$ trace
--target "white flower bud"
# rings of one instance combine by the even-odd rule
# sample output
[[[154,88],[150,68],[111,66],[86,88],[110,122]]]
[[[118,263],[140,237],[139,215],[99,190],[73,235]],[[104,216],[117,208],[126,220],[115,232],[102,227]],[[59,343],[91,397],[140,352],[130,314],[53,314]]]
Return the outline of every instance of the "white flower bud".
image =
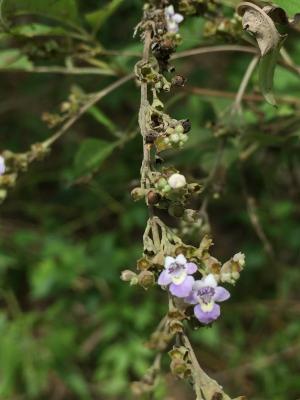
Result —
[[[173,173],[169,178],[168,181],[169,186],[173,189],[180,189],[186,186],[186,180],[185,176],[177,173]]]
[[[0,175],[3,175],[5,172],[6,167],[5,166],[5,160],[1,155],[0,157]]]

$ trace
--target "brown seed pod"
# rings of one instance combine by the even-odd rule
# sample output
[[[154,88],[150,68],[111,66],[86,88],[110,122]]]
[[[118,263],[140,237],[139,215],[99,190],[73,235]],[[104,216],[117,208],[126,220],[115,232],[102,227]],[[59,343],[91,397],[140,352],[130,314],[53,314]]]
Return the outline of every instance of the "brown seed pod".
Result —
[[[160,194],[151,190],[151,191],[148,192],[147,197],[148,204],[153,205],[157,204],[160,200],[161,198]]]

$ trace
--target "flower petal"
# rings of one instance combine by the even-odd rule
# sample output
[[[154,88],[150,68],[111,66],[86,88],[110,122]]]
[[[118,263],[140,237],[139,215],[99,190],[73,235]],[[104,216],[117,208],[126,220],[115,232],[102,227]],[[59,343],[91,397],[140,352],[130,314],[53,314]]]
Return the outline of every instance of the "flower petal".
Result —
[[[171,277],[167,270],[163,270],[159,276],[158,280],[158,284],[162,286],[166,286],[170,284],[171,282]]]
[[[224,301],[230,298],[230,294],[229,291],[224,288],[220,286],[217,286],[215,289],[215,295],[213,296],[213,300],[220,302]]]
[[[194,307],[194,312],[196,317],[200,322],[204,324],[208,324],[216,320],[220,315],[220,306],[217,304],[215,304],[212,310],[208,312],[204,312],[201,308],[201,304],[200,306],[199,304]]]
[[[173,16],[175,12],[174,10],[174,6],[173,5],[169,5],[169,6],[165,8],[165,15],[169,16]]]
[[[170,273],[171,279],[172,282],[176,285],[182,284],[186,278],[187,276],[187,274],[184,268],[180,272],[175,275],[173,274],[175,273]]]
[[[165,259],[165,265],[164,263],[165,268],[168,268],[171,264],[175,262],[175,259],[173,257],[167,256]]]
[[[189,304],[198,304],[198,300],[195,295],[195,292],[193,291],[192,290],[188,296],[184,298],[184,301]]]
[[[217,287],[217,283],[215,277],[214,278],[213,274],[211,274],[207,275],[203,280],[204,284],[204,286],[214,287],[213,288]]]
[[[196,264],[191,262],[190,262],[186,264],[187,269],[187,273],[189,274],[192,274],[196,272],[198,268]]]
[[[179,14],[180,13],[175,13],[173,16],[173,22],[174,20],[177,24],[181,23],[184,19],[183,15]]]
[[[190,276],[187,276],[185,280],[179,285],[177,285],[173,283],[169,286],[169,289],[172,295],[173,295],[180,298],[188,297],[190,294],[191,293],[194,281],[194,278]]]
[[[180,254],[176,257],[175,262],[177,262],[179,264],[184,265],[188,262],[187,261],[183,254]]]

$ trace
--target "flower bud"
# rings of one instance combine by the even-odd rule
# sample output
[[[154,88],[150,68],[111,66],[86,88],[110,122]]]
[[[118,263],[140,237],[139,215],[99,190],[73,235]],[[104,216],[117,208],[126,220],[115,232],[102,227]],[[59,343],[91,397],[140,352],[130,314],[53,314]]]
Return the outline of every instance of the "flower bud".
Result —
[[[178,124],[175,128],[175,132],[179,134],[183,134],[184,133],[184,129],[182,125],[183,124]]]
[[[177,143],[180,141],[180,137],[179,137],[178,133],[174,133],[170,135],[170,139],[172,143],[176,144]]]
[[[153,205],[157,204],[159,201],[161,197],[162,196],[158,195],[160,194],[153,191],[149,191],[147,195],[148,204]]]
[[[145,195],[145,190],[139,187],[135,187],[137,188],[134,188],[131,192],[132,199],[135,201],[141,200]]]
[[[154,275],[152,272],[145,270],[146,271],[142,271],[138,276],[138,283],[145,289],[147,289],[154,285],[155,281]]]
[[[186,179],[184,175],[177,173],[175,173],[171,175],[168,180],[168,183],[171,188],[177,190],[175,189],[180,189],[186,186]]]
[[[137,269],[141,271],[146,270],[149,268],[151,264],[150,263],[145,257],[141,258],[137,261]]]
[[[179,87],[183,87],[184,86],[186,82],[186,78],[180,75],[176,75],[172,80],[171,82],[173,86]]]
[[[1,155],[0,157],[0,175],[3,175],[5,172],[6,168],[5,164],[5,160]]]
[[[126,282],[130,282],[131,280],[137,276],[137,274],[130,270],[125,270],[121,272],[121,280]]]

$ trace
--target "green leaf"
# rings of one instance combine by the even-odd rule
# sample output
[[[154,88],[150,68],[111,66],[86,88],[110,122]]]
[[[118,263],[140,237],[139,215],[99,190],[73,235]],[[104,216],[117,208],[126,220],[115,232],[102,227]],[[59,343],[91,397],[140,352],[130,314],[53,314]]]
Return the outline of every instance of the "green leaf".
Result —
[[[9,18],[9,17],[27,14],[33,14],[45,16],[51,18],[62,21],[68,24],[78,23],[79,18],[76,0],[4,0],[2,4],[2,10],[3,16]]]
[[[30,61],[26,55],[25,55],[20,51],[16,49],[9,49],[1,51],[0,52],[0,68],[7,69],[29,69],[33,67],[33,65]]]
[[[94,138],[90,138],[83,141],[75,157],[75,167],[76,175],[82,175],[93,171],[101,166],[104,161],[113,151],[117,144]]]
[[[61,27],[56,26],[52,26],[36,23],[32,23],[28,24],[20,25],[13,27],[9,32],[17,36],[24,36],[30,38],[40,36],[69,36],[73,34],[70,31],[66,30]]]
[[[91,107],[88,111],[89,114],[94,117],[96,121],[97,121],[108,129],[111,133],[115,133],[117,130],[117,128],[115,124],[98,108],[100,107],[93,106],[95,107]]]
[[[96,11],[86,14],[85,17],[90,26],[93,28],[94,33],[96,33],[107,20],[117,9],[121,4],[124,0],[112,0],[108,2],[108,4]]]
[[[299,0],[275,0],[274,3],[275,4],[283,8],[289,16],[293,16],[298,13],[300,13],[300,4]]]

